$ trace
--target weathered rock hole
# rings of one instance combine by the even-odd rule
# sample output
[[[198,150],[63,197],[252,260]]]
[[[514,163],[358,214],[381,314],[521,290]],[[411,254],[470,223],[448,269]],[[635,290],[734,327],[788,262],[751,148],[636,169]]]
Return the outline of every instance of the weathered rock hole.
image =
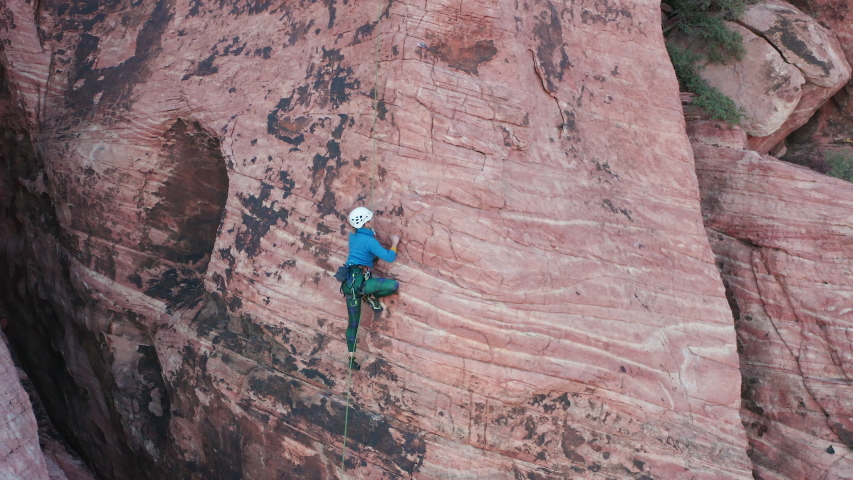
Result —
[[[179,119],[165,134],[165,143],[160,153],[161,168],[170,172],[157,191],[158,203],[148,210],[144,228],[146,234],[141,246],[143,250],[158,254],[165,260],[186,265],[201,274],[205,271],[211,257],[219,226],[223,217],[228,191],[228,178],[226,166],[219,139],[195,122],[189,123]]]

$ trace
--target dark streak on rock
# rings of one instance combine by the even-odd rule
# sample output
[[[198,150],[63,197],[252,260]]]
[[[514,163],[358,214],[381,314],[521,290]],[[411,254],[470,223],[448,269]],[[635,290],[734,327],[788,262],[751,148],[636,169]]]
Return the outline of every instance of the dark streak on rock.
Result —
[[[332,137],[337,140],[341,139],[349,115],[343,114],[338,115],[340,121],[338,125],[332,132]]]
[[[318,223],[317,226],[317,235],[319,236],[326,235],[332,232],[332,229],[322,223]]]
[[[148,21],[144,24],[137,37],[135,54],[118,66],[94,69],[100,38],[84,32],[74,50],[74,65],[68,78],[69,82],[65,91],[65,99],[68,109],[76,119],[94,115],[95,110],[122,109],[129,109],[133,101],[133,97],[130,93],[135,85],[147,81],[153,71],[150,67],[151,62],[161,53],[161,38],[173,17],[174,0],[158,0]],[[116,9],[121,2],[114,0],[106,2],[96,2],[80,1],[74,2],[63,18],[62,28],[67,31],[90,31],[94,24],[102,22],[106,19],[105,13]],[[60,11],[63,7],[49,2],[45,9]],[[89,19],[78,18],[94,11],[102,12]],[[100,94],[100,98],[96,106],[94,98]]]
[[[528,440],[533,439],[536,432],[537,426],[536,422],[532,416],[528,416],[524,423],[524,429],[526,433],[522,440]]]
[[[300,123],[301,115],[294,118],[285,115],[294,111],[298,105],[309,109],[313,102],[319,108],[324,108],[331,104],[334,109],[340,108],[343,104],[349,101],[353,92],[360,88],[360,80],[351,77],[354,73],[352,67],[342,67],[341,63],[344,58],[339,49],[324,50],[322,57],[323,62],[319,67],[315,64],[310,64],[305,80],[314,80],[294,88],[288,97],[280,99],[274,110],[268,115],[267,124],[269,133],[288,143],[297,145],[304,141],[296,135],[306,126]]]
[[[610,23],[620,21],[620,16],[628,19],[632,19],[633,15],[631,11],[624,8],[622,4],[611,0],[599,0],[595,2],[594,10],[590,9],[584,9],[581,15],[581,19],[584,24],[604,25]]]
[[[307,378],[312,379],[317,378],[321,379],[326,386],[330,388],[334,386],[334,382],[331,381],[326,375],[319,371],[315,369],[306,368],[299,371]]]
[[[795,26],[791,20],[782,16],[777,16],[777,20],[771,28],[764,32],[756,32],[773,43],[777,42],[783,46],[785,50],[779,52],[785,57],[788,51],[808,63],[821,69],[824,76],[828,76],[831,70],[834,66],[831,61],[828,63],[815,57],[812,51],[806,43],[797,35]],[[789,62],[793,60],[786,58]]]
[[[289,116],[281,117],[279,114],[281,110],[281,105],[288,105],[283,98],[277,107],[268,115],[267,124],[267,132],[286,143],[298,147],[305,139],[304,134],[301,133],[310,121],[309,117],[301,116],[293,118]]]
[[[336,9],[334,5],[336,4],[336,0],[325,0],[325,3],[327,6],[329,14],[329,22],[327,26],[328,29],[331,29],[334,25],[336,17]]]
[[[200,16],[213,12],[217,8],[222,11],[229,7],[231,8],[226,12],[230,15],[238,16],[243,14],[254,15],[261,13],[269,9],[272,2],[271,0],[209,0],[212,5],[206,8],[205,4],[205,0],[192,0],[190,4],[191,6],[187,17]]]
[[[565,423],[561,443],[561,447],[566,458],[573,462],[585,464],[586,462],[584,458],[575,451],[577,448],[586,443],[586,441],[579,431],[566,424]]]
[[[376,22],[372,22],[361,26],[357,28],[354,34],[353,39],[350,45],[354,45],[362,43],[372,35],[374,30],[376,26]]]
[[[220,257],[228,263],[232,268],[235,266],[236,260],[231,253],[230,246],[219,250]]]
[[[137,372],[142,379],[138,386],[139,391],[135,393],[141,407],[137,413],[142,420],[142,436],[160,452],[165,451],[168,439],[171,414],[169,393],[162,374],[162,367],[154,346],[138,345],[137,351],[140,355],[137,365]]]
[[[214,74],[218,72],[218,68],[214,64],[216,56],[215,54],[211,54],[206,58],[196,64],[194,70],[184,75],[181,80],[184,81],[189,79],[194,76],[206,76]]]
[[[184,269],[178,270],[173,268],[166,271],[158,279],[152,279],[148,281],[148,287],[144,292],[146,295],[166,301],[167,309],[170,313],[178,309],[191,308],[198,304],[204,292],[204,288],[203,281],[197,277],[196,272],[188,269]]]
[[[279,180],[281,183],[280,187],[283,191],[282,199],[288,198],[292,193],[292,191],[295,186],[295,181],[289,177],[289,173],[286,171],[281,171],[279,174]]]
[[[324,49],[323,58],[327,63],[323,70],[319,73],[314,85],[315,90],[322,90],[324,87],[328,89],[328,97],[334,108],[338,108],[350,99],[350,92],[356,89],[360,86],[360,82],[356,79],[349,78],[353,73],[352,67],[342,68],[340,64],[344,57],[340,54],[340,50],[331,50],[327,51]],[[327,74],[321,76],[322,71],[328,71]]]
[[[229,307],[221,295],[214,293],[205,295],[204,304],[192,321],[199,336],[203,338],[209,338],[213,344],[263,365],[272,370],[287,374],[292,374],[299,371],[295,355],[296,351],[289,338],[291,331],[285,327],[256,324],[249,315],[244,313],[239,315]],[[329,388],[335,387],[335,382],[320,372],[309,368],[301,372],[307,379],[321,378]]]
[[[569,410],[567,409],[571,407],[571,402],[568,397],[568,393],[564,393],[557,398],[557,402],[560,403],[562,410],[564,411]]]
[[[337,211],[333,182],[337,178],[339,169],[347,163],[342,160],[339,139],[342,135],[343,130],[348,119],[348,115],[339,115],[340,123],[332,133],[333,138],[326,143],[327,155],[316,154],[313,158],[313,163],[310,169],[312,173],[312,183],[310,189],[312,195],[316,195],[319,191],[321,184],[323,187],[323,197],[316,203],[317,209],[321,216],[336,215]],[[335,162],[330,165],[330,161]]]
[[[614,205],[611,200],[605,198],[602,202],[602,206],[606,209],[613,213],[621,213],[629,219],[629,221],[633,221],[631,215],[631,211],[624,208],[619,208]]]
[[[725,291],[726,298],[730,307],[732,314],[734,323],[736,326],[740,322],[741,316],[740,309],[733,291],[728,281],[724,275],[722,271],[720,271],[722,281]]]
[[[561,126],[561,130],[565,132],[578,132],[577,124],[575,114],[573,111],[563,110],[563,118],[564,120]]]
[[[261,56],[264,60],[271,58],[271,55],[272,47],[268,46],[264,47],[255,49],[253,53],[254,56]]]
[[[562,32],[562,26],[559,15],[552,2],[548,1],[549,10],[541,12],[536,18],[536,24],[533,30],[533,34],[539,41],[536,52],[544,74],[544,78],[549,92],[556,93],[555,78],[558,82],[563,80],[563,71],[572,65],[566,52]],[[554,61],[556,55],[559,59]]]
[[[844,425],[839,422],[833,422],[829,424],[833,431],[839,438],[849,449],[853,449],[853,432],[845,428]]]
[[[237,234],[235,240],[235,245],[238,251],[246,252],[249,257],[254,257],[260,253],[260,243],[262,239],[277,222],[281,221],[284,226],[288,225],[289,210],[275,207],[279,200],[271,200],[269,207],[263,204],[269,200],[273,187],[263,182],[258,196],[251,195],[239,198],[241,203],[250,213],[242,215],[244,229]]]
[[[452,68],[474,75],[478,75],[478,66],[491,60],[496,56],[498,51],[492,40],[480,40],[471,45],[466,45],[467,38],[453,36],[441,37],[429,33],[426,38],[433,44],[425,50]]]
[[[620,179],[619,175],[612,172],[610,166],[607,162],[602,163],[594,160],[593,163],[596,167],[596,171],[603,172],[609,175],[609,176],[618,180]]]
[[[422,464],[426,453],[426,443],[418,433],[401,429],[391,425],[384,416],[367,412],[355,405],[349,409],[348,430],[348,439],[357,449],[368,448],[380,453],[399,469],[398,475],[417,473]],[[256,377],[249,379],[248,386],[258,396],[271,399],[280,404],[296,419],[300,419],[324,430],[327,434],[337,436],[341,434],[345,415],[345,405],[334,400],[330,397],[320,397],[319,402],[307,402],[301,399],[300,392],[303,388],[300,382],[277,375],[269,375],[264,378]]]

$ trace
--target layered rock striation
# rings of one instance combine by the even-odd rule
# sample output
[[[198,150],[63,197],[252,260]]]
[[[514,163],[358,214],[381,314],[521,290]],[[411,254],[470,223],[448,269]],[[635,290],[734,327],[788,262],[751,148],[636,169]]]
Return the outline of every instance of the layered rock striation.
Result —
[[[853,446],[851,404],[853,381],[849,374],[852,348],[848,334],[853,315],[850,308],[853,283],[850,246],[853,233],[853,185],[746,149],[747,139],[744,131],[713,122],[697,122],[690,128],[702,198],[703,216],[735,319],[742,374],[742,419],[749,437],[755,478],[770,479],[853,478],[853,466],[849,453]]]
[[[0,478],[9,479],[29,478],[35,480],[47,480],[54,477],[49,476],[46,462],[38,441],[38,428],[29,399],[19,380],[17,370],[5,343],[0,340],[0,418],[2,422],[0,426]]]
[[[853,229],[851,184],[757,153],[776,141],[748,138],[742,129],[703,119],[687,123],[694,148],[705,222],[735,319],[742,374],[742,419],[748,435],[755,478],[770,479],[853,478],[850,452],[853,447],[851,404],[850,358],[853,347],[849,342],[851,282],[850,248]],[[799,109],[785,123],[794,125],[811,116],[807,123],[774,148],[773,154],[825,173],[828,169],[825,161],[828,151],[841,156],[853,153],[847,145],[850,128],[849,84],[813,115],[814,108]],[[847,10],[828,8],[819,1],[803,6],[816,20],[800,20],[798,30],[816,30],[815,23],[832,28],[831,36],[840,39],[838,51],[845,51],[850,59],[849,25],[842,22]],[[752,7],[743,20],[766,35],[785,43],[781,22],[755,16],[757,7]],[[814,43],[795,41],[803,36],[788,35],[787,42],[829,65],[825,49],[813,49]],[[789,7],[772,1],[763,9],[782,11]],[[781,139],[790,131],[784,126],[775,135]],[[815,71],[829,74],[830,67]]]

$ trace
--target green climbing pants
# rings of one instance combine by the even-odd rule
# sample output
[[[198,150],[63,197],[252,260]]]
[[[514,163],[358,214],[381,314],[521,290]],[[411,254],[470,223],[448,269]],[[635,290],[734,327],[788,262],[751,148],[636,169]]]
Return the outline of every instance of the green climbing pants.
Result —
[[[343,282],[342,289],[346,300],[348,315],[348,327],[346,331],[347,348],[349,352],[355,352],[356,348],[357,333],[361,315],[362,298],[371,295],[377,298],[388,296],[398,292],[399,284],[396,280],[380,278],[370,278],[366,280],[363,271],[360,267],[351,267],[347,281]]]

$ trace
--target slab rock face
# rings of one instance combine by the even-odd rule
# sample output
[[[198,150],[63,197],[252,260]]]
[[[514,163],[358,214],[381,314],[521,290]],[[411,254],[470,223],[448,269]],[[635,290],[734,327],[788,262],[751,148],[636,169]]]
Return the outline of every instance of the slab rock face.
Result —
[[[694,135],[694,150],[702,197],[703,215],[735,318],[743,378],[741,415],[750,441],[750,456],[755,466],[755,478],[772,479],[853,478],[853,421],[851,405],[853,379],[850,375],[853,350],[849,333],[853,317],[850,307],[853,296],[851,249],[853,234],[853,189],[852,184],[756,152],[716,145]]]
[[[0,339],[0,478],[9,479],[21,479],[46,480],[50,478],[44,456],[39,444],[38,428],[29,398],[18,378],[18,373],[6,344]]]
[[[0,478],[7,479],[42,478],[52,480],[96,480],[94,476],[86,464],[64,440],[62,436],[54,428],[33,384],[25,372],[16,363],[16,359],[9,347],[8,339],[0,332],[0,340],[6,353],[1,355],[4,359],[3,383],[4,389],[3,404],[9,407],[4,414],[8,420],[2,433],[6,457],[0,464]],[[7,318],[2,303],[0,303],[0,323],[6,325],[16,320]],[[33,453],[31,429],[36,431],[35,442],[37,452]],[[26,463],[30,455],[30,468],[22,468]],[[18,390],[24,392],[23,397]],[[42,471],[43,465],[47,469]]]
[[[0,285],[4,301],[22,318],[8,329],[56,424],[104,478],[422,478],[495,479],[634,478],[752,479],[740,409],[740,372],[731,314],[700,216],[699,193],[674,78],[661,36],[658,1],[404,2],[128,1],[106,2],[6,2],[2,30],[8,103],[3,142],[3,227]],[[403,232],[399,261],[378,270],[403,284],[381,315],[365,314],[358,344],[362,370],[348,379],[344,338],[346,309],[331,273],[346,257],[346,213],[357,204],[375,208],[380,237]]]

